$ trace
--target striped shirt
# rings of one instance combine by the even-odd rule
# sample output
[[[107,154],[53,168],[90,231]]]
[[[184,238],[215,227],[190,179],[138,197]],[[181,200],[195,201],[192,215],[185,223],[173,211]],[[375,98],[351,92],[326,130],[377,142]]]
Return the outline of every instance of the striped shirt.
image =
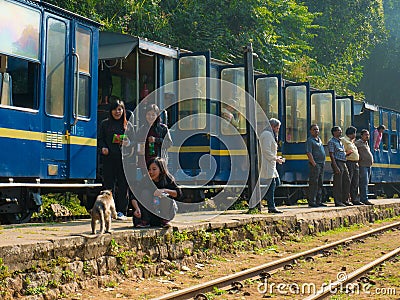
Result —
[[[335,159],[336,160],[345,162],[346,160],[346,156],[344,147],[340,139],[338,139],[334,137],[333,137],[329,140],[328,145],[328,149],[331,154],[332,152]]]

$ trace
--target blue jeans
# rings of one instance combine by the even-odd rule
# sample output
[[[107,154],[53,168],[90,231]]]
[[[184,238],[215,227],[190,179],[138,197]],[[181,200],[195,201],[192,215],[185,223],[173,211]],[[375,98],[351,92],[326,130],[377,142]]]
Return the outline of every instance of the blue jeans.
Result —
[[[365,202],[368,201],[368,185],[371,173],[371,167],[364,167],[360,166],[359,169],[359,182],[360,200],[361,202]]]
[[[276,209],[274,199],[274,194],[276,186],[280,184],[279,176],[275,178],[269,179],[266,181],[271,183],[270,184],[268,189],[265,195],[265,199],[267,200],[267,204],[268,208],[269,211],[274,210]]]

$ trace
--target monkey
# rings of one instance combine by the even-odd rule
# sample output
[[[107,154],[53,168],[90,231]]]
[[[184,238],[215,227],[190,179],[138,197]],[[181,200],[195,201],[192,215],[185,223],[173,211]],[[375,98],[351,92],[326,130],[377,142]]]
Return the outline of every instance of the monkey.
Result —
[[[111,190],[103,190],[97,197],[93,207],[90,212],[92,218],[91,221],[92,234],[96,233],[95,226],[96,228],[96,221],[99,220],[100,224],[100,234],[104,234],[104,227],[106,233],[110,233],[111,227],[111,217],[115,219],[117,218],[117,215],[114,201]]]

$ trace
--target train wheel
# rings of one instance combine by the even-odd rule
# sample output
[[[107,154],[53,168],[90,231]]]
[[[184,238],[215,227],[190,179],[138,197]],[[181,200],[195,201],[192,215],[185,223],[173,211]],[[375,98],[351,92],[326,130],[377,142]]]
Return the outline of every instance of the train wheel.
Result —
[[[34,211],[24,211],[26,212],[12,213],[5,214],[2,216],[5,221],[5,223],[10,224],[19,224],[29,222],[32,216],[33,212]]]

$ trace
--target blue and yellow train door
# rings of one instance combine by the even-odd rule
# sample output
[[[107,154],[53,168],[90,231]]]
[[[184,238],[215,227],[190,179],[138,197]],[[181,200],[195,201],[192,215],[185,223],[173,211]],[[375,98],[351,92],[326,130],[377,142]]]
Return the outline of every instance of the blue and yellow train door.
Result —
[[[319,128],[319,136],[324,146],[326,154],[326,160],[329,161],[329,152],[327,148],[328,141],[332,137],[331,130],[335,121],[335,107],[336,103],[335,92],[332,90],[325,90],[323,91],[311,91],[310,102],[310,122],[309,127],[312,124],[317,124]],[[329,163],[325,163],[324,180],[328,181],[332,180],[332,170]],[[309,132],[308,127],[306,132]]]
[[[217,104],[217,109],[219,118],[216,118],[218,136],[212,136],[211,141],[211,153],[217,164],[216,174],[214,180],[218,182],[231,182],[229,183],[242,182],[248,175],[248,159],[246,143],[245,139],[246,135],[246,114],[245,89],[244,66],[221,66],[219,69],[220,84],[219,89],[220,95]]]
[[[210,178],[211,169],[210,148],[209,93],[210,61],[210,52],[197,52],[181,54],[178,63],[178,88],[177,121],[171,129],[173,145],[169,150],[169,154],[170,158],[169,165],[178,182],[189,185],[194,182],[203,181],[207,182]]]
[[[308,180],[307,173],[303,171],[307,169],[307,157],[305,153],[305,143],[307,139],[307,134],[309,125],[310,113],[310,86],[308,82],[296,83],[285,84],[284,91],[284,109],[283,130],[281,129],[284,139],[281,149],[282,151],[282,156],[286,158],[286,162],[282,165],[281,174],[281,180],[290,183],[304,182]]]
[[[97,30],[78,22],[57,16],[50,13],[45,13],[45,29],[47,33],[47,37],[44,42],[44,49],[45,63],[42,70],[45,88],[43,92],[44,109],[42,130],[43,134],[43,141],[41,167],[41,178],[52,179],[81,178],[95,178],[96,148],[96,110],[91,107],[91,103],[96,103],[97,83],[97,74],[91,68],[97,68],[97,43]]]

